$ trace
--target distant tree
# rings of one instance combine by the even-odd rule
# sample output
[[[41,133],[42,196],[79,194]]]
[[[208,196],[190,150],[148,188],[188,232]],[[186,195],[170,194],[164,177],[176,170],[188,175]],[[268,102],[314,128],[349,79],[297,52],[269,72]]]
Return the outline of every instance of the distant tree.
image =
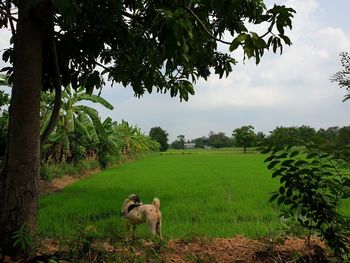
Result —
[[[179,135],[178,137],[177,135],[177,141],[176,139],[173,143],[172,141],[171,147],[174,149],[184,149],[185,145],[185,136],[183,135]]]
[[[256,135],[255,144],[257,146],[265,146],[266,144],[266,136],[263,132],[259,131]]]
[[[256,136],[254,132],[254,127],[250,125],[246,126],[243,126],[234,130],[232,135],[234,138],[234,139],[236,146],[240,146],[243,147],[244,151],[245,154],[247,150],[247,147],[249,147],[253,146],[255,142]]]
[[[222,132],[214,133],[212,130],[209,134],[208,141],[208,145],[217,148],[229,147],[233,146],[233,143],[231,139],[225,135],[226,134]]]
[[[350,99],[350,57],[348,52],[343,52],[340,54],[341,58],[341,62],[343,69],[332,76],[331,79],[332,82],[337,82],[340,87],[341,88],[345,88],[348,93],[344,97],[343,102]]]
[[[302,145],[306,145],[312,143],[315,139],[316,135],[316,131],[314,128],[304,125],[301,126],[297,128],[298,132],[298,137]]]
[[[160,127],[152,127],[149,133],[150,138],[156,141],[161,145],[160,147],[160,151],[165,151],[169,148],[168,141],[168,133]]]
[[[298,128],[296,127],[284,127],[280,126],[282,127],[277,127],[272,131],[271,131],[269,136],[268,136],[267,140],[270,145],[276,146],[278,147],[291,145],[295,146],[303,144],[299,137]]]
[[[348,166],[350,163],[350,126],[346,126],[341,128],[336,126],[337,127],[331,127],[327,129],[321,129],[317,131],[317,137],[316,135],[315,145],[312,145],[313,148],[317,148],[332,155],[335,158],[339,160],[343,159]]]
[[[201,137],[197,138],[191,141],[194,143],[195,143],[195,147],[198,148],[206,148],[204,147],[209,145],[209,140],[208,138],[203,136],[204,137]]]

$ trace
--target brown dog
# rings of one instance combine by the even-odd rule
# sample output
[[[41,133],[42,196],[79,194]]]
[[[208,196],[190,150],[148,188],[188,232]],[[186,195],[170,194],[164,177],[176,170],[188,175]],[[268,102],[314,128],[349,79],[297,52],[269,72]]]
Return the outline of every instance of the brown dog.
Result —
[[[156,197],[153,199],[152,204],[143,204],[140,199],[136,194],[133,194],[126,198],[124,202],[121,210],[122,214],[127,220],[127,229],[129,230],[130,226],[133,226],[133,238],[135,234],[135,230],[137,225],[146,222],[148,226],[149,230],[153,235],[157,235],[160,238],[162,238],[161,231],[161,219],[160,204],[160,200]]]

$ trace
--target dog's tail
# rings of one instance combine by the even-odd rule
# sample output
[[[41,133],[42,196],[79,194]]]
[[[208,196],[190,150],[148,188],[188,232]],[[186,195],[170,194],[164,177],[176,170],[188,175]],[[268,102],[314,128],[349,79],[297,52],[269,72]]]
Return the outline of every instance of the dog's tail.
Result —
[[[158,211],[160,208],[160,200],[156,197],[155,197],[152,202],[152,205],[156,207]]]

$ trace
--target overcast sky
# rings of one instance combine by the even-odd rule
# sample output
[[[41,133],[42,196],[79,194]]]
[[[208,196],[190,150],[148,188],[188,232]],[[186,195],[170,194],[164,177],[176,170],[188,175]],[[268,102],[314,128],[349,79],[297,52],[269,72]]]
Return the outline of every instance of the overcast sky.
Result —
[[[293,44],[290,48],[286,46],[282,55],[268,54],[263,57],[260,64],[256,66],[253,60],[243,63],[242,54],[238,52],[234,54],[239,63],[228,78],[220,79],[214,75],[206,81],[198,81],[195,86],[196,94],[190,98],[188,102],[179,102],[179,98],[170,98],[170,94],[147,94],[140,99],[134,98],[132,89],[119,86],[103,88],[102,96],[115,106],[115,110],[111,111],[98,108],[103,118],[109,116],[116,121],[127,120],[130,124],[139,126],[146,135],[152,127],[159,126],[168,132],[170,143],[179,135],[185,135],[185,139],[192,139],[203,136],[207,136],[210,131],[226,133],[227,136],[231,136],[233,129],[246,125],[253,125],[256,132],[261,131],[267,133],[277,126],[293,126],[308,125],[316,128],[349,125],[350,102],[342,103],[342,99],[346,92],[328,79],[341,68],[339,53],[343,51],[350,51],[350,19],[348,15],[350,8],[350,0],[291,0],[287,1],[277,0],[267,0],[267,4],[284,4],[295,9],[297,13],[294,18],[292,31],[288,32]],[[0,40],[1,47],[5,46],[6,40],[3,36]],[[228,47],[222,45],[222,49],[228,51]]]

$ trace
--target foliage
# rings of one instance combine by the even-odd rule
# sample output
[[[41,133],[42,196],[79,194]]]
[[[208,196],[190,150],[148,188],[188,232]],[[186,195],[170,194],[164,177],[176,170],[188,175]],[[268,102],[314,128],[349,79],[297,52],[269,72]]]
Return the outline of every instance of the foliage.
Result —
[[[62,94],[62,104],[56,129],[49,137],[47,142],[43,147],[44,158],[48,161],[52,161],[56,163],[67,160],[72,162],[81,160],[89,154],[97,154],[97,149],[99,146],[104,153],[113,152],[117,147],[108,138],[107,133],[107,125],[112,121],[108,119],[102,124],[97,111],[93,108],[85,105],[79,104],[83,101],[88,101],[99,104],[111,110],[113,109],[113,106],[101,97],[93,94],[85,94],[85,88],[81,87],[75,92],[68,85]],[[53,94],[43,94],[41,105],[41,130],[44,130],[50,118],[51,112],[50,110],[53,98]],[[104,146],[109,142],[109,147]]]
[[[349,168],[350,162],[350,140],[349,142],[350,134],[350,129],[349,125],[344,127],[331,127],[325,130],[321,128],[317,133],[317,139],[315,143],[309,148],[320,148],[321,150],[330,154],[339,161],[343,160],[343,165],[348,166]]]
[[[195,147],[198,148],[204,148],[209,145],[208,138],[203,136],[204,137],[200,137],[193,140],[191,141],[195,143]]]
[[[2,160],[5,154],[5,152],[7,144],[7,138],[8,124],[9,116],[7,108],[10,102],[8,94],[1,90],[0,91],[0,171],[2,168]],[[0,75],[0,85],[7,85],[7,82],[5,77],[1,74]]]
[[[254,127],[250,125],[246,126],[243,126],[234,130],[232,135],[234,138],[236,146],[242,146],[244,149],[244,153],[246,153],[247,149],[247,147],[250,147],[254,145],[255,140],[256,136],[254,132]]]
[[[339,205],[343,199],[350,197],[350,175],[340,168],[332,156],[318,151],[307,151],[305,154],[295,147],[287,148],[275,147],[265,149],[264,153],[270,153],[269,157],[264,160],[268,163],[268,169],[273,170],[272,178],[279,177],[281,185],[278,191],[274,192],[270,198],[270,202],[276,201],[278,205],[282,207],[282,216],[287,219],[291,220],[295,220],[302,226],[321,235],[337,256],[342,257],[346,256],[349,250],[350,219],[339,212]]]
[[[13,246],[18,247],[19,247],[22,252],[25,253],[31,249],[34,243],[30,228],[28,224],[23,224],[18,230],[13,232],[12,237],[13,242]]]
[[[350,57],[348,52],[343,52],[340,54],[341,58],[341,62],[343,69],[340,71],[334,74],[331,79],[332,82],[337,82],[338,84],[341,88],[345,88],[348,93],[348,94],[345,95],[343,101],[344,102],[350,99]]]
[[[208,140],[208,145],[213,147],[218,148],[230,147],[233,145],[233,141],[222,132],[220,132],[216,133],[212,131],[209,133]]]
[[[55,34],[57,42],[57,52],[64,87],[71,83],[74,89],[83,85],[90,94],[95,87],[100,88],[104,82],[101,75],[105,75],[111,80],[133,88],[135,95],[140,96],[155,89],[159,92],[169,92],[171,96],[178,96],[186,101],[194,92],[192,83],[199,78],[207,79],[211,72],[210,68],[221,77],[230,73],[237,61],[226,53],[219,51],[217,42],[226,43],[232,52],[241,46],[245,58],[255,58],[257,65],[265,51],[282,52],[283,45],[290,45],[292,41],[285,35],[285,29],[292,28],[293,9],[276,5],[268,10],[262,0],[240,1],[229,3],[215,3],[205,0],[198,1],[194,4],[190,1],[146,1],[142,0],[122,2],[114,0],[104,1],[80,1],[63,0],[54,2],[55,28],[59,28]],[[44,90],[51,90],[53,86],[51,67],[43,67]],[[248,29],[250,25],[263,25],[267,23],[265,32],[260,35]],[[12,61],[13,50],[9,49],[3,55],[4,61]],[[227,31],[232,35],[232,41],[225,41],[221,39]],[[104,65],[102,72],[96,70],[99,60]],[[12,73],[12,68],[7,67],[8,72]],[[18,2],[10,1],[16,6]]]
[[[169,148],[168,141],[168,133],[160,127],[154,127],[150,129],[149,136],[152,139],[156,141],[160,144],[160,151],[165,151]]]
[[[114,123],[113,138],[118,144],[123,155],[128,157],[132,157],[138,154],[142,153],[155,151],[159,151],[160,147],[159,143],[150,137],[143,134],[140,129],[136,126],[129,125],[128,121],[122,120],[121,124]]]
[[[0,91],[0,142],[1,148],[0,155],[1,157],[4,153],[4,148],[5,150],[6,146],[7,128],[8,124],[8,110],[5,108],[3,107],[7,107],[9,103],[9,95],[3,91]]]
[[[184,146],[185,142],[185,137],[184,135],[181,135],[177,136],[178,139],[171,143],[171,148],[176,149],[184,149],[185,145]]]
[[[316,132],[315,129],[308,126],[292,127],[284,127],[280,126],[282,127],[277,127],[272,131],[270,133],[266,141],[267,144],[277,146],[287,146],[291,145],[296,146],[306,145],[309,144],[314,141],[316,136]]]

